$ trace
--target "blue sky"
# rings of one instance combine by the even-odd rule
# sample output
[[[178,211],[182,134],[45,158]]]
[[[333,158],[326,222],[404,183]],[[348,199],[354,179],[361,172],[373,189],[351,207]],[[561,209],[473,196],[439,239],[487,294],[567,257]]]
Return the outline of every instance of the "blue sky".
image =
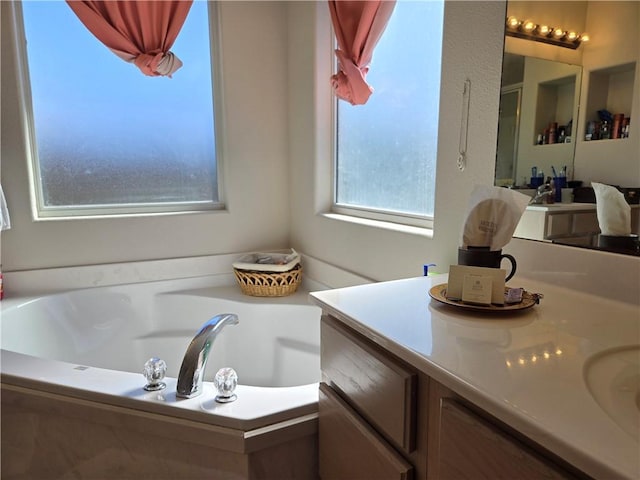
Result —
[[[32,94],[38,141],[62,143],[64,139],[76,142],[89,138],[88,143],[99,149],[116,142],[125,143],[124,147],[139,145],[177,142],[194,151],[208,156],[213,154],[212,136],[213,120],[207,9],[206,2],[195,2],[172,50],[185,64],[170,78],[145,76],[133,65],[121,60],[92,35],[63,1],[26,1],[23,5]]]

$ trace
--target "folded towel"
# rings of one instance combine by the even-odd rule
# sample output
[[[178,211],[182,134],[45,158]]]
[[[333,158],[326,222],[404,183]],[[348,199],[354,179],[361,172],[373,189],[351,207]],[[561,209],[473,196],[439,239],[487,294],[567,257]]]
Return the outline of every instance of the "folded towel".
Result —
[[[461,245],[465,248],[470,247],[488,247],[494,251],[500,250],[510,241],[523,213],[530,200],[530,197],[514,190],[505,188],[482,185],[476,185],[470,196],[468,213],[462,231]]]

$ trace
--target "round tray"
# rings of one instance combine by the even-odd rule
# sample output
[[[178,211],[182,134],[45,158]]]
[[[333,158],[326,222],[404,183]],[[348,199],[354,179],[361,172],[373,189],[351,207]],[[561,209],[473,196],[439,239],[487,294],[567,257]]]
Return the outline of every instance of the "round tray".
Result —
[[[516,311],[526,309],[538,304],[541,297],[541,295],[523,291],[521,302],[516,304],[505,304],[504,306],[496,305],[479,305],[466,303],[462,301],[452,300],[446,298],[447,283],[434,286],[429,291],[429,295],[435,300],[444,304],[467,310],[491,312],[497,312]]]

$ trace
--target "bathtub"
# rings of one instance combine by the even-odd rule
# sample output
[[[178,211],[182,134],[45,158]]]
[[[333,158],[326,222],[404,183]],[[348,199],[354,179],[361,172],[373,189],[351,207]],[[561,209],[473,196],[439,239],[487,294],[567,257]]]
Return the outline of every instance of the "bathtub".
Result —
[[[222,285],[206,276],[202,277],[83,289],[49,295],[6,299],[1,302],[2,442],[2,478],[261,478],[316,478],[317,394],[320,377],[319,342],[320,308],[309,304],[305,290],[283,298],[244,297],[235,285]],[[209,357],[202,395],[187,400],[175,397],[176,379],[187,345],[203,323],[218,313],[237,313],[240,324],[226,327],[215,340]],[[238,374],[237,401],[225,404],[215,402],[216,391],[210,381],[220,367],[233,367]],[[144,391],[143,364],[151,357],[161,357],[167,364],[166,389],[158,392]]]

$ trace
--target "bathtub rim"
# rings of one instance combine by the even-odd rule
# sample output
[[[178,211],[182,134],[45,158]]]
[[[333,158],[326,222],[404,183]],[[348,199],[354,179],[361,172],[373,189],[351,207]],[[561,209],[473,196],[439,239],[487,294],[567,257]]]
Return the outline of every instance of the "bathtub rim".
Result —
[[[318,391],[318,382],[288,387],[259,387],[239,384],[236,390],[238,401],[228,404],[216,404],[214,408],[205,411],[199,406],[202,401],[212,402],[216,392],[211,382],[205,382],[203,394],[192,399],[176,399],[175,394],[177,378],[165,377],[166,388],[162,393],[167,401],[154,400],[157,394],[143,391],[145,380],[143,374],[90,366],[85,370],[76,370],[81,364],[47,359],[6,349],[0,349],[0,383],[82,399],[87,398],[100,403],[139,410],[147,410],[170,416],[246,431],[264,427],[300,415],[317,413]],[[23,295],[15,295],[0,302],[0,313],[12,311],[32,302],[44,300],[48,297],[62,295],[75,292],[116,289],[136,285],[153,284],[153,295],[194,294],[212,289],[226,293],[221,298],[254,304],[287,303],[313,306],[308,300],[309,291],[303,284],[294,295],[282,298],[250,297],[241,294],[233,279],[223,279],[218,275],[198,275],[193,277],[148,279],[134,282],[72,288],[47,292],[27,292]]]
[[[248,432],[299,417],[317,414],[318,406],[318,382],[292,387],[259,387],[240,385],[235,389],[239,399],[229,404],[219,404],[214,401],[215,390],[211,382],[204,382],[204,391],[200,396],[189,399],[179,399],[174,395],[177,379],[170,377],[164,378],[168,388],[160,392],[147,392],[143,390],[144,380],[141,374],[91,367],[84,370],[77,370],[78,364],[45,359],[2,349],[0,353],[0,387],[7,385],[108,405],[168,416],[214,426]],[[158,399],[159,393],[164,400]]]

